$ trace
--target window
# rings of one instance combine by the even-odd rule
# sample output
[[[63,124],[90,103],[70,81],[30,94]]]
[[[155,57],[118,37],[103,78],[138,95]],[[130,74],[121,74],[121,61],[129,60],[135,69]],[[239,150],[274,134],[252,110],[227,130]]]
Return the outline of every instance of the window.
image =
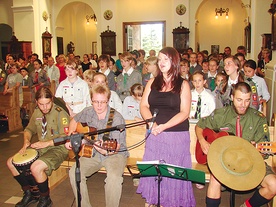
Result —
[[[148,56],[148,54],[149,50],[153,49],[157,52],[162,49],[165,45],[165,21],[162,21],[158,22],[124,22],[123,24],[124,32],[123,37],[124,41],[123,48],[124,51],[129,51],[142,49],[146,51],[146,56]]]

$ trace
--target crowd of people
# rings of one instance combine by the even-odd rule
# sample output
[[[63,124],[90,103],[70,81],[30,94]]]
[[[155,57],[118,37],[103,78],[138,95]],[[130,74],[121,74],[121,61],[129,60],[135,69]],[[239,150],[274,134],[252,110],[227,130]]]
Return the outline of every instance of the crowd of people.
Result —
[[[43,57],[43,62],[39,59],[37,54],[32,54],[27,62],[23,57],[16,60],[9,53],[6,57],[6,62],[1,68],[0,91],[6,94],[15,86],[19,91],[19,107],[23,102],[22,88],[29,88],[34,90],[37,107],[24,131],[24,144],[19,153],[24,153],[28,147],[36,149],[39,153],[39,157],[31,166],[28,175],[23,174],[12,164],[12,157],[8,160],[7,164],[12,174],[21,186],[24,193],[23,199],[15,206],[22,207],[38,201],[38,207],[52,206],[49,192],[47,176],[60,165],[67,155],[67,150],[72,148],[70,143],[55,146],[55,138],[62,135],[70,135],[76,132],[78,123],[84,123],[98,130],[114,126],[125,124],[125,120],[141,121],[150,119],[156,110],[159,110],[155,121],[151,126],[145,148],[144,161],[159,160],[187,168],[191,168],[189,120],[197,120],[196,134],[201,145],[203,152],[207,154],[210,145],[202,137],[202,130],[206,127],[217,130],[227,125],[235,135],[235,126],[229,127],[233,120],[222,119],[223,114],[228,113],[233,117],[237,115],[241,116],[241,122],[245,123],[251,117],[262,117],[262,104],[270,100],[270,95],[264,79],[269,50],[263,48],[261,58],[258,62],[250,59],[246,60],[246,50],[244,46],[239,46],[235,55],[231,55],[231,47],[225,47],[224,53],[208,55],[208,51],[194,52],[191,47],[185,53],[180,54],[173,47],[165,47],[157,53],[152,49],[147,58],[144,50],[136,50],[129,52],[119,53],[116,61],[107,54],[84,54],[82,62],[79,56],[71,53],[66,56],[62,54],[55,57]],[[126,134],[124,130],[118,130],[99,135],[90,157],[80,157],[82,206],[91,206],[86,183],[86,179],[101,168],[105,167],[107,174],[105,182],[106,206],[111,207],[119,206],[123,180],[122,176],[128,154],[126,143]],[[162,195],[160,202],[162,206],[175,206],[192,207],[196,205],[191,182],[186,181],[163,178],[161,187]],[[254,197],[245,202],[244,206],[258,206],[267,202],[275,196],[276,188],[269,186],[276,183],[276,175],[269,172]],[[153,206],[157,204],[157,191],[154,177],[140,178],[137,191],[146,201],[146,206]],[[209,185],[205,204],[209,207],[218,207],[220,202],[219,182],[213,175]],[[75,164],[70,170],[70,179],[75,198],[78,193],[75,177]],[[244,133],[242,137],[249,141],[259,142],[263,140],[254,138],[261,130]],[[102,146],[111,138],[117,141],[116,149],[110,150]],[[262,123],[252,123],[251,129],[265,128],[265,119],[261,119]],[[38,142],[31,144],[31,138],[34,134],[38,134]],[[51,152],[61,154],[56,158],[51,157]],[[62,100],[62,106],[55,102],[55,98]],[[258,137],[269,137],[266,132]],[[203,187],[197,184],[198,189]],[[218,118],[218,122],[212,122]]]

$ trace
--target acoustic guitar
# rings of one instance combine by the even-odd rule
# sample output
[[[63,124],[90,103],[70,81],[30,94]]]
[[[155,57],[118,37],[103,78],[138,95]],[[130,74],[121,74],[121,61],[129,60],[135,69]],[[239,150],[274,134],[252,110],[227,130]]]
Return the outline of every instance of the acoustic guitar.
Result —
[[[259,152],[265,155],[275,155],[276,153],[276,143],[270,142],[260,142],[256,144],[254,144],[254,145]],[[225,136],[229,136],[228,132],[223,131],[217,132],[214,131],[208,128],[205,128],[203,131],[203,136],[205,140],[211,144],[215,139]],[[201,164],[207,164],[207,156],[202,150],[199,141],[197,140],[195,152],[195,156],[198,163]]]
[[[84,140],[87,142],[81,146],[80,151],[78,155],[81,157],[86,157],[90,158],[91,157],[93,152],[93,148],[96,142],[100,140],[97,140],[97,135],[95,135],[89,136],[85,135]],[[117,148],[117,141],[113,139],[108,139],[110,140],[105,140],[100,147],[108,151],[109,152],[115,152],[115,151]],[[92,127],[90,127],[85,123],[77,123],[77,125],[76,132],[86,134],[84,133],[95,132],[97,131],[96,128]],[[73,151],[71,150],[69,150],[69,158],[72,159],[76,156],[75,155]]]
[[[206,141],[211,144],[214,140],[220,137],[226,136],[230,135],[226,132],[224,131],[221,131],[217,133],[214,131],[208,128],[205,128],[203,131],[203,136]],[[201,146],[198,140],[197,140],[195,152],[195,156],[198,163],[201,164],[207,164],[207,155],[202,151]]]

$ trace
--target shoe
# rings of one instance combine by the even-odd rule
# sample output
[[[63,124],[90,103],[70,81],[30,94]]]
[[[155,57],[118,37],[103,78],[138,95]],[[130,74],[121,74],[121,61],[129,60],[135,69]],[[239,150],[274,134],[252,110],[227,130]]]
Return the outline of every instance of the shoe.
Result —
[[[38,198],[34,198],[32,195],[30,190],[26,190],[25,192],[24,190],[24,194],[22,200],[15,205],[15,207],[26,207],[33,203],[36,203],[38,200]]]
[[[245,203],[244,203],[239,207],[247,207]]]
[[[206,185],[198,184],[197,182],[196,187],[196,188],[200,190],[204,188],[205,186]]]
[[[53,204],[51,198],[50,200],[50,196],[41,196],[39,199],[39,204],[38,202],[37,207],[51,207],[52,205]]]

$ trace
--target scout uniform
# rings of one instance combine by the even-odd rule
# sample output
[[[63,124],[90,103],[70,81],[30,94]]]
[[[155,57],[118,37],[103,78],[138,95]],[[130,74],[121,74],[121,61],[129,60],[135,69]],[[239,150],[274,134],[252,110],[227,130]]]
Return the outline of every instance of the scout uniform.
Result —
[[[67,78],[59,84],[58,88],[57,88],[55,96],[58,97],[62,98],[71,109],[74,113],[78,113],[82,111],[85,107],[91,106],[91,101],[88,84],[83,80],[79,77],[77,77],[77,81],[74,82],[74,84],[70,83],[68,79],[69,78]]]
[[[142,76],[140,72],[131,68],[127,71],[129,72],[124,72],[120,74],[117,78],[117,87],[116,91],[120,98],[122,102],[123,102],[126,97],[129,96],[130,96],[130,89],[133,84],[138,83],[142,84]]]
[[[205,89],[204,87],[204,90],[199,94],[194,88],[191,92],[192,97],[191,104],[190,113],[189,117],[192,118],[194,118],[197,110],[199,95],[201,98],[201,106],[200,117],[205,117],[209,115],[214,111],[216,106],[215,101],[215,97],[211,93],[209,89]]]
[[[251,141],[257,142],[269,141],[269,135],[267,121],[264,115],[256,110],[249,107],[245,115],[240,115],[240,123],[242,127],[242,138],[243,138],[250,142]],[[203,129],[208,128],[212,129],[216,131],[225,131],[230,134],[235,135],[236,131],[236,122],[237,114],[232,106],[226,106],[228,107],[221,108],[214,111],[210,116],[200,119],[196,125]]]
[[[47,131],[44,137],[42,135],[42,120],[43,114],[38,107],[35,110],[25,131],[28,131],[32,135],[37,134],[39,141],[46,141],[63,136],[68,132],[69,126],[69,121],[70,119],[68,114],[60,107],[54,104],[51,110],[46,116],[47,124]],[[63,144],[58,146],[52,146],[41,149],[38,150],[39,154],[39,158],[38,159],[44,161],[48,167],[48,169],[46,172],[47,176],[51,175],[52,171],[58,168],[61,164],[68,156],[68,151]]]

